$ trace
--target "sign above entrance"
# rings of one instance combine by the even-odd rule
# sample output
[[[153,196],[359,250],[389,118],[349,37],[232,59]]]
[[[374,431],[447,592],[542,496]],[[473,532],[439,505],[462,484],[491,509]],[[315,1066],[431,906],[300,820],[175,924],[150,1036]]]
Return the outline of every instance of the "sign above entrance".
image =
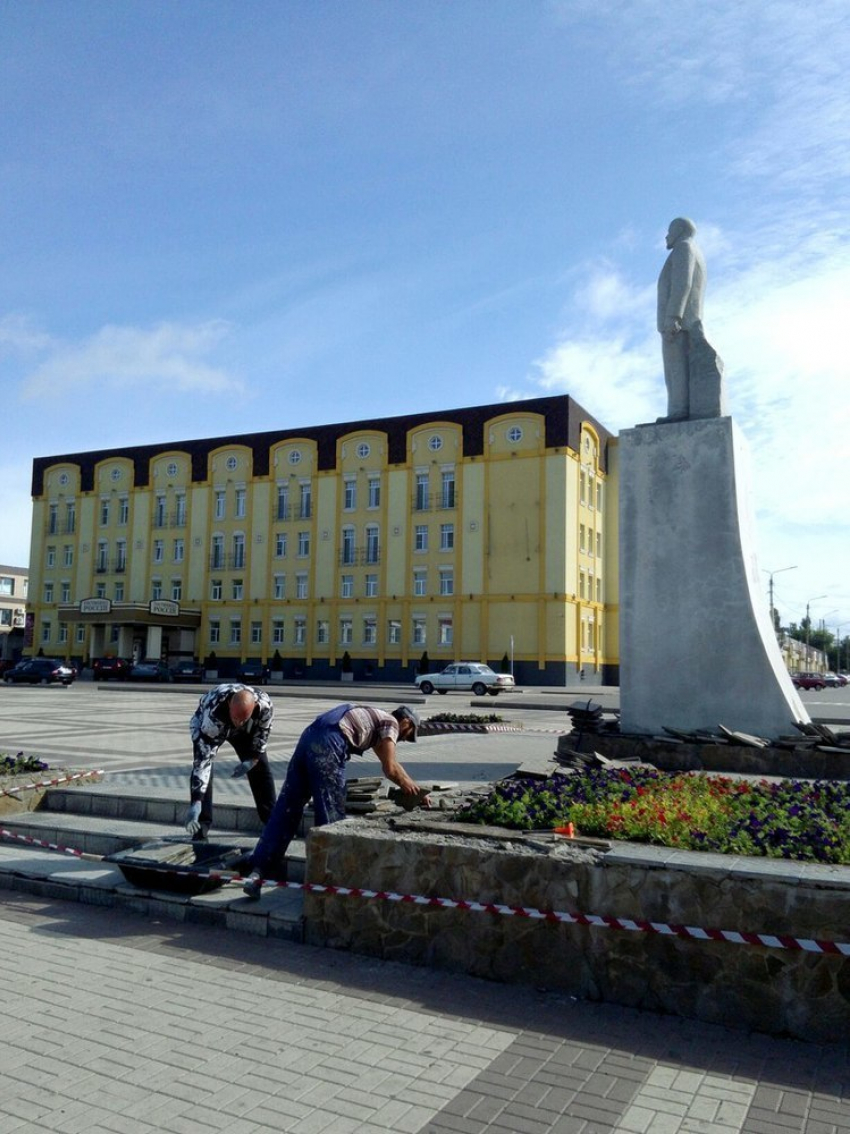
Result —
[[[161,599],[159,600],[152,600],[149,605],[149,610],[151,614],[163,617],[177,617],[179,614],[179,603],[172,600]]]
[[[96,614],[109,613],[111,610],[111,600],[106,598],[90,598],[80,601],[79,608],[81,614]]]

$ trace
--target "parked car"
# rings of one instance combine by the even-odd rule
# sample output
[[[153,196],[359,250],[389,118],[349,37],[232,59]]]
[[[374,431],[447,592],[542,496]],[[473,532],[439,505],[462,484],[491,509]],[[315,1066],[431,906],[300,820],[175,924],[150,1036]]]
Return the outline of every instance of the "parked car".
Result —
[[[792,681],[796,688],[810,690],[809,689],[821,690],[825,688],[826,684],[823,674],[811,672],[801,672],[796,674],[792,675]]]
[[[477,696],[482,696],[486,693],[493,696],[504,690],[514,688],[515,684],[513,676],[509,674],[498,674],[487,665],[481,663],[459,662],[447,666],[441,673],[432,673],[416,676],[415,683],[421,692],[428,695],[435,691],[443,695],[451,690],[460,691],[471,691]]]
[[[183,659],[172,666],[170,671],[171,675],[171,680],[175,682],[203,682],[205,679],[205,668],[204,664],[190,659]]]
[[[67,665],[58,659],[40,657],[32,659],[24,659],[3,674],[3,680],[7,683],[49,684],[58,683],[68,686],[75,680],[76,672],[74,668]]]
[[[264,686],[268,684],[270,676],[270,667],[258,662],[246,662],[240,668],[238,672],[238,680],[247,684]]]
[[[96,659],[92,663],[93,679],[97,681],[106,681],[111,679],[120,680],[126,680],[133,663],[128,660],[118,657],[105,657]]]
[[[132,666],[128,675],[128,680],[144,682],[168,682],[172,681],[170,668],[164,661],[148,659]]]
[[[830,672],[826,672],[822,676],[827,687],[836,688],[842,687],[844,683],[842,679],[837,674]]]
[[[12,659],[0,659],[0,676],[13,668],[18,663]]]

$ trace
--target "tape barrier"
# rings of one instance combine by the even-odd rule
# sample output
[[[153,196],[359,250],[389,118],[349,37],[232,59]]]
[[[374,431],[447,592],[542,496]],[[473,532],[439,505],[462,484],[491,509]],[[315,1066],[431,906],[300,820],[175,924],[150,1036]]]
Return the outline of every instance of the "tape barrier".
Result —
[[[264,886],[270,889],[290,889],[323,895],[387,901],[438,909],[453,909],[476,912],[594,928],[638,932],[698,941],[710,941],[819,954],[850,956],[850,943],[804,938],[791,935],[774,935],[681,925],[580,913],[575,913],[469,900],[424,896],[343,886],[264,880]],[[88,860],[103,861],[103,856],[90,854],[61,845],[45,842],[0,827],[0,838],[10,839]],[[207,878],[235,884],[244,882],[245,878],[228,871],[195,872],[165,865],[145,864],[145,868],[171,874],[189,874],[198,879]]]
[[[10,796],[22,792],[43,788],[59,786],[63,784],[85,778],[103,775],[103,770],[97,770],[95,771],[89,771],[73,774],[63,777],[7,788],[0,789],[0,794]]]

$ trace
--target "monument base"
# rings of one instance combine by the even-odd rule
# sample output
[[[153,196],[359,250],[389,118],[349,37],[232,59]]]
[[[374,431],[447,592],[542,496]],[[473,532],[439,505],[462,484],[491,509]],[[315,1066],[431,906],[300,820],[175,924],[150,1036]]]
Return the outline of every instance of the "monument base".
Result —
[[[658,734],[665,726],[686,729],[716,729],[719,724],[767,738],[789,733],[794,723],[810,719],[791,681],[777,644],[757,565],[749,483],[749,460],[744,440],[729,417],[636,427],[620,433],[620,719],[622,732]]]

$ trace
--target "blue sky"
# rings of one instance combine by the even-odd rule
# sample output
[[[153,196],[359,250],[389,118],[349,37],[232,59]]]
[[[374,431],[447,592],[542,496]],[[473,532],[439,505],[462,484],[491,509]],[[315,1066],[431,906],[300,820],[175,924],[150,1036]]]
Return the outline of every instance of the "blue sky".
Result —
[[[693,217],[708,264],[706,333],[725,361],[729,406],[751,449],[760,565],[785,622],[810,615],[849,635],[850,353],[844,338],[850,295],[850,21],[845,3],[744,0],[669,5],[653,0],[337,0],[83,0],[24,4],[0,0],[0,160],[4,189],[0,204],[0,359],[5,427],[0,457],[0,563],[25,566],[29,555],[31,461],[33,456],[432,410],[566,391],[614,431],[656,418],[667,407],[653,310],[667,223],[678,214]]]

